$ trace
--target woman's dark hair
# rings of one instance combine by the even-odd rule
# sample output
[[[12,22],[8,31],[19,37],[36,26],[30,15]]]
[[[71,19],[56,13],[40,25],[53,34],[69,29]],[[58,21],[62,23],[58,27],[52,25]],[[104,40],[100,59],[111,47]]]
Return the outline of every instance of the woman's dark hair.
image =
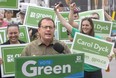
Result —
[[[32,31],[30,38],[30,40],[33,40],[37,39],[37,35],[38,29],[33,28],[29,28],[29,31]]]
[[[29,28],[28,32],[29,31],[33,30],[32,31],[32,35],[33,35],[38,32],[38,30],[34,28]]]
[[[9,24],[7,27],[7,31],[8,33],[8,29],[11,27],[17,27],[19,32],[20,32],[19,27],[19,25],[17,24]]]
[[[54,20],[48,17],[44,17],[46,18],[42,18],[39,22],[38,25],[39,29],[41,27],[41,23],[44,19],[49,20],[51,20],[53,23],[55,28],[55,25]]]
[[[79,32],[84,33],[82,29],[82,25],[83,21],[87,20],[90,24],[92,28],[89,34],[87,35],[94,36],[95,36],[94,31],[94,25],[92,19],[88,17],[86,17],[82,19],[81,24],[81,31]]]

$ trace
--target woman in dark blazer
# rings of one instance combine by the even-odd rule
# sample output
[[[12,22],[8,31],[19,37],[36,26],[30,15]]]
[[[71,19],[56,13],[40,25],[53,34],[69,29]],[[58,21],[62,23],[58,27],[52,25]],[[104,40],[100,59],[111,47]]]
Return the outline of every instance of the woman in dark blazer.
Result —
[[[0,45],[7,45],[18,44],[22,44],[26,42],[19,40],[19,35],[20,33],[18,24],[10,24],[12,25],[8,25],[7,28],[7,34],[8,40],[2,44]],[[0,64],[2,64],[2,58],[0,58]],[[5,78],[15,78],[13,77],[2,77]],[[0,72],[0,78],[2,78],[1,75],[1,69]]]

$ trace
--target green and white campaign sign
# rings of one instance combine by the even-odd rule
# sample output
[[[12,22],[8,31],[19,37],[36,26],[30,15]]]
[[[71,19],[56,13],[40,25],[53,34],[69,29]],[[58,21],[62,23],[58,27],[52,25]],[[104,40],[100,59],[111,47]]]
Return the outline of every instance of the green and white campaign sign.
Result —
[[[15,45],[1,45],[0,48],[0,58],[1,56],[3,60],[3,64],[1,64],[2,77],[7,77],[14,76],[15,67],[14,66],[14,58],[22,56],[21,55],[21,53],[24,48],[26,45],[27,44],[19,44]]]
[[[63,17],[67,20],[68,20],[69,15],[69,11],[67,12],[60,12]]]
[[[56,55],[44,56],[26,57],[20,57],[15,59],[15,78],[84,78],[84,54],[80,53],[82,54],[66,54],[62,55],[64,54]]]
[[[0,30],[0,44],[4,43],[6,41],[6,37],[5,30]]]
[[[0,0],[0,8],[9,9],[18,9],[19,5],[19,0]]]
[[[55,19],[55,13],[53,9],[49,8],[42,7],[38,6],[28,6],[25,18],[24,24],[29,26],[32,27],[36,27],[37,28],[38,27],[38,23],[41,19],[45,17],[49,17],[53,19],[54,21]]]
[[[19,39],[27,43],[31,42],[30,41],[29,35],[28,32],[28,28],[24,25],[19,25],[20,33]]]
[[[116,36],[116,21],[113,21],[112,29],[111,36]]]
[[[111,33],[112,29],[112,22],[104,21],[97,20],[93,20],[95,33],[97,35],[99,35],[103,37],[109,37]]]
[[[0,44],[4,43],[5,41],[6,43],[7,38],[6,27],[1,27],[0,30],[1,38],[2,36]]]
[[[74,41],[72,45],[71,50],[73,53],[84,53],[85,55],[85,63],[98,67],[103,69],[107,69],[109,63],[108,54],[109,56],[112,51],[113,53],[113,50],[114,44],[110,42],[108,42],[104,40],[103,40],[93,37],[80,33],[76,33],[74,39]]]
[[[102,9],[98,9],[96,10],[92,10],[81,12],[79,14],[79,19],[85,18],[86,17],[90,17],[93,12],[97,12],[99,14],[100,18],[99,20],[105,20],[104,14],[104,10]]]
[[[58,34],[57,32],[58,35],[58,39],[61,40],[68,40],[67,30],[58,20],[57,25],[57,30]]]

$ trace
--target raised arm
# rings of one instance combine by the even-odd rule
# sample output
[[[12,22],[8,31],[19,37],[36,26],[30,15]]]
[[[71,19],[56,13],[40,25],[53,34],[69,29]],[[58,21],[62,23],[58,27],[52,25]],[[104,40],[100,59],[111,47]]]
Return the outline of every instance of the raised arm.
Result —
[[[57,9],[58,9],[59,5],[58,3],[54,8],[54,10],[58,18],[63,26],[64,26],[71,34],[72,30],[73,27],[69,24],[67,20],[65,20],[63,16],[59,13]]]
[[[77,4],[73,3],[69,5],[70,9],[69,16],[69,24],[74,27],[77,28],[78,28],[78,23],[76,22],[74,22],[74,10],[76,10],[76,5]],[[76,13],[75,12],[75,14],[76,14]],[[78,17],[78,16],[77,15],[77,17]]]

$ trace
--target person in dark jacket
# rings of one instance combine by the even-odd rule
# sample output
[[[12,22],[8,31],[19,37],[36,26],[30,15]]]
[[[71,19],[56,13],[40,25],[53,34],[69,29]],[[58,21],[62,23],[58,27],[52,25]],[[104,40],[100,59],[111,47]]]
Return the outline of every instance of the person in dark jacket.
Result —
[[[8,40],[2,44],[0,45],[7,45],[18,44],[22,44],[26,42],[19,40],[19,36],[20,32],[18,24],[11,24],[7,26],[7,34]],[[0,60],[0,64],[4,63],[3,62],[1,57]],[[2,77],[5,78],[15,78],[13,77]],[[1,70],[0,73],[0,78],[2,78],[1,75]]]

